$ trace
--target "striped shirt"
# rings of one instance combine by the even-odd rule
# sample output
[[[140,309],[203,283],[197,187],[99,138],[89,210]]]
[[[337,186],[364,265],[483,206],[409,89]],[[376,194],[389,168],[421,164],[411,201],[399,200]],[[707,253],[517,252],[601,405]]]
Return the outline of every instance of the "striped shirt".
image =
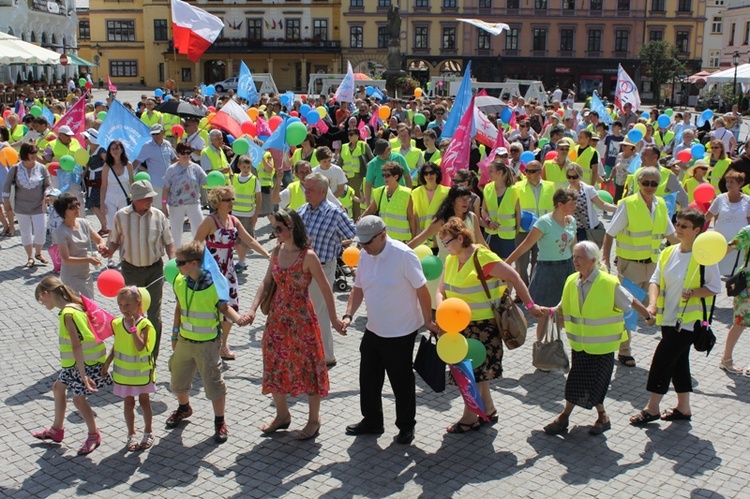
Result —
[[[113,230],[109,235],[108,241],[119,245],[121,259],[137,267],[145,267],[153,264],[160,260],[165,253],[165,248],[173,244],[169,223],[165,215],[159,210],[152,207],[146,214],[140,215],[134,210],[131,204],[115,213]]]
[[[326,199],[315,210],[307,203],[300,207],[298,212],[312,241],[312,248],[322,263],[326,263],[336,258],[341,251],[341,240],[352,239],[357,231],[354,223],[345,212]]]

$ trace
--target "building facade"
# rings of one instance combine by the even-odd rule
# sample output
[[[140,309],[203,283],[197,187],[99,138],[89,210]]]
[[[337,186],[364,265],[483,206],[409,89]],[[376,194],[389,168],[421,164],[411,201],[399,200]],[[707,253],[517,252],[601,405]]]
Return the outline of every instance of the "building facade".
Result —
[[[724,46],[723,34],[724,30],[723,14],[728,0],[706,0],[706,20],[703,32],[702,70],[707,71],[715,71],[719,69],[721,58],[721,53]]]
[[[722,49],[720,57],[720,69],[727,69],[734,66],[733,59],[735,52],[739,55],[739,65],[750,62],[750,0],[733,0],[728,2],[723,13],[723,38]]]

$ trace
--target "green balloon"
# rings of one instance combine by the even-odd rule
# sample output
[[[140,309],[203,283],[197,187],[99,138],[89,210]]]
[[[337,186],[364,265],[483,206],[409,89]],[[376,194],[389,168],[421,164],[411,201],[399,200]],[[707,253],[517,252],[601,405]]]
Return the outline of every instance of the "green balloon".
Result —
[[[543,147],[550,142],[548,138],[543,138],[539,140],[539,147]]]
[[[216,187],[224,185],[226,181],[224,176],[222,172],[218,171],[213,171],[209,173],[207,177],[206,182],[209,187]]]
[[[421,259],[421,263],[424,275],[428,281],[432,281],[438,279],[441,275],[443,271],[443,264],[441,260],[436,256],[432,255],[428,255]]]
[[[165,281],[173,285],[176,278],[179,274],[179,272],[175,258],[172,258],[165,264],[163,274],[164,272],[164,277]]]
[[[672,117],[674,112],[673,109],[669,108],[664,111],[664,112],[667,116]]]
[[[73,156],[69,155],[63,155],[59,160],[60,168],[66,171],[71,171],[75,168],[76,162]]]
[[[79,78],[78,82],[80,87],[85,87],[85,85],[87,81],[85,78]]]
[[[471,361],[472,367],[474,369],[476,369],[484,363],[487,356],[487,350],[484,344],[480,341],[476,339],[468,339],[468,348],[467,359]]]
[[[286,132],[286,141],[289,146],[297,146],[301,144],[305,139],[307,135],[307,127],[303,123],[299,122],[294,122],[287,125]]]
[[[100,111],[97,115],[98,119],[103,120],[106,118],[107,114],[105,111]]]
[[[414,115],[414,123],[418,125],[423,125],[426,123],[426,119],[425,115],[421,113],[418,113]]]
[[[30,108],[30,114],[35,117],[38,117],[42,115],[43,111],[41,107],[35,105]]]
[[[249,141],[245,138],[237,138],[232,145],[232,148],[235,154],[239,155],[243,155],[247,153],[250,147]]]
[[[601,199],[608,203],[613,203],[613,198],[611,194],[607,191],[605,190],[598,190],[598,194]]]
[[[138,172],[134,177],[134,181],[139,181],[143,180],[151,182],[151,178],[149,174],[146,172]]]

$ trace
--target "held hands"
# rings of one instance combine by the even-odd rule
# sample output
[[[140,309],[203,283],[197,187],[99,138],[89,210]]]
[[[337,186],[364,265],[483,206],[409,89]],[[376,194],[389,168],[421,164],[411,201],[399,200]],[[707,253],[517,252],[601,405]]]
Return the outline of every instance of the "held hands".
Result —
[[[237,322],[238,325],[242,327],[252,324],[255,318],[256,312],[252,310],[251,310],[246,313],[247,314],[242,315],[238,321]]]
[[[337,318],[332,318],[331,323],[333,327],[336,331],[342,335],[347,336],[347,329],[349,322],[348,318],[342,321]]]
[[[95,383],[91,380],[91,378],[87,376],[83,376],[83,381],[85,388],[94,393],[98,392],[98,388],[97,390]]]
[[[495,221],[490,221],[488,224],[488,228],[491,230],[496,230],[499,228],[499,224]]]
[[[537,305],[536,304],[530,309],[527,311],[534,317],[538,319],[542,318],[551,314],[551,309]]]

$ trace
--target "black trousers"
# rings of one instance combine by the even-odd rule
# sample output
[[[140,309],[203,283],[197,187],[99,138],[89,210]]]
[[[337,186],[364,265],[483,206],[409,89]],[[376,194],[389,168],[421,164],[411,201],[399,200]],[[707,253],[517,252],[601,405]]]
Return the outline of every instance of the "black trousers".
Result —
[[[662,326],[662,339],[657,346],[653,356],[646,387],[649,392],[666,395],[670,382],[672,383],[676,392],[680,393],[693,392],[692,387],[689,360],[689,356],[695,337],[694,332],[683,330],[679,332],[673,327]]]
[[[383,427],[382,391],[385,375],[387,373],[396,401],[396,426],[401,430],[414,429],[416,412],[415,378],[412,366],[413,360],[413,350],[417,331],[402,337],[390,338],[381,337],[366,329],[360,345],[361,359],[359,380],[361,393],[360,402],[364,425],[371,427]]]
[[[151,298],[151,303],[147,312],[147,316],[149,320],[154,326],[156,334],[156,341],[153,354],[154,362],[158,357],[162,331],[161,310],[163,280],[163,263],[161,259],[153,264],[145,267],[135,266],[123,260],[121,264],[122,273],[126,284],[130,286],[147,287]]]

